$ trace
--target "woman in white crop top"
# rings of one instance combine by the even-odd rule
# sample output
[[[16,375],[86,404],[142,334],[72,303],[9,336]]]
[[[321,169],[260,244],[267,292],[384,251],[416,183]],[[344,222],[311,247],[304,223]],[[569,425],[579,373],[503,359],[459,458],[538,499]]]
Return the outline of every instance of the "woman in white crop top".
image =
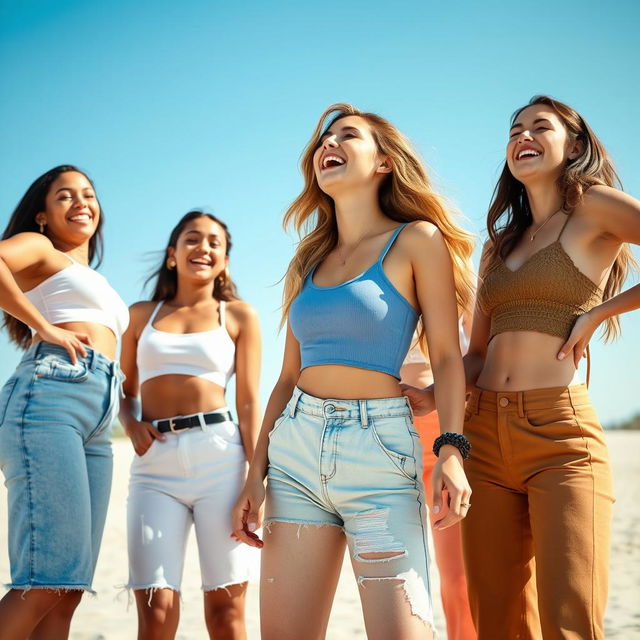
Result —
[[[120,418],[137,454],[132,462],[128,506],[129,587],[136,593],[140,638],[174,638],[179,623],[180,587],[187,537],[193,522],[198,542],[207,629],[211,637],[244,638],[244,602],[247,584],[257,563],[255,553],[231,537],[231,508],[240,491],[254,450],[259,418],[258,388],[261,352],[258,319],[252,307],[238,297],[227,267],[231,240],[226,224],[209,214],[194,210],[186,214],[171,232],[163,261],[157,272],[153,300],[131,306],[131,326],[124,336],[121,363],[127,378]],[[238,425],[232,423],[225,398],[226,383],[235,371]]]
[[[0,462],[8,492],[11,578],[9,590],[0,603],[0,627],[2,638],[67,638],[73,612],[85,591],[90,591],[110,494],[112,463],[110,429],[120,398],[121,374],[115,356],[117,342],[128,323],[128,308],[104,278],[87,265],[101,260],[103,216],[91,180],[74,166],[63,165],[46,172],[31,185],[14,211],[0,243],[0,298],[10,339],[26,351],[22,360],[0,392]]]

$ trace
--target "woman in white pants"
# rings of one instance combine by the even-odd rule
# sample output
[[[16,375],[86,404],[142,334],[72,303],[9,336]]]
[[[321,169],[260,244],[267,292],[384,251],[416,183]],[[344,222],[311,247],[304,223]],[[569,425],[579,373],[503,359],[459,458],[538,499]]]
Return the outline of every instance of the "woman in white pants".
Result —
[[[210,214],[194,210],[185,215],[171,233],[163,262],[156,274],[156,285],[152,300],[134,304],[131,308],[132,323],[123,340],[122,367],[127,378],[120,418],[137,454],[132,464],[128,507],[129,587],[135,591],[140,638],[173,639],[178,628],[181,581],[186,543],[192,522],[195,526],[200,560],[206,624],[210,637],[245,638],[244,599],[253,564],[250,550],[228,536],[231,529],[230,511],[241,489],[254,448],[259,418],[258,387],[260,364],[260,339],[257,315],[251,306],[239,299],[228,271],[228,255],[232,244],[226,225]],[[232,421],[225,398],[225,386],[234,371],[236,375],[236,399],[238,426]],[[142,403],[139,418],[137,404],[138,394]]]

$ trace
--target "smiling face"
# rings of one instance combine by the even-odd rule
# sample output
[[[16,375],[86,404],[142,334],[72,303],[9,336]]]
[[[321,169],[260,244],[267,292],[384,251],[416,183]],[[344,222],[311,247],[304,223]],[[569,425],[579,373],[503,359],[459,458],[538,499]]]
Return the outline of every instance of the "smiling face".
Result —
[[[168,247],[167,255],[175,259],[178,276],[205,282],[212,282],[223,273],[228,264],[226,235],[224,229],[217,223],[205,215],[191,220],[187,223],[178,237],[175,247]]]
[[[525,108],[517,115],[509,133],[509,141],[506,148],[508,166],[513,176],[524,184],[541,178],[555,181],[563,172],[568,160],[574,159],[579,156],[582,150],[581,144],[570,137],[566,128],[559,116],[551,107],[541,104],[535,104]]]
[[[58,241],[63,244],[80,245],[89,241],[96,231],[100,220],[100,207],[93,186],[86,176],[79,172],[69,171],[59,175],[52,184],[45,199],[45,210],[37,213],[35,217],[37,224],[46,226],[46,233],[54,242]]]
[[[319,186],[324,192],[333,197],[344,189],[369,183],[378,186],[384,175],[391,172],[390,159],[379,152],[371,127],[365,119],[359,116],[345,116],[333,122],[323,135],[313,157],[313,164],[316,178]]]

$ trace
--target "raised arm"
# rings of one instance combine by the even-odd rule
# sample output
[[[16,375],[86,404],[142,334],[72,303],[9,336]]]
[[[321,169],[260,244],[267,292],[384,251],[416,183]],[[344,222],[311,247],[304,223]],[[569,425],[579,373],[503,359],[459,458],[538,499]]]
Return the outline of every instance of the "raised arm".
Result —
[[[37,279],[38,272],[43,271],[55,250],[49,239],[38,233],[24,232],[0,242],[0,306],[7,313],[35,330],[43,340],[59,345],[66,349],[73,364],[77,363],[77,355],[86,356],[86,351],[83,344],[90,344],[90,339],[86,334],[62,329],[49,323],[25,295],[18,282],[29,282]]]
[[[613,245],[612,255],[616,255],[622,243],[640,244],[640,201],[621,191],[605,186],[593,186],[586,192],[582,209],[585,216],[601,235]],[[603,302],[578,318],[568,339],[558,352],[558,358],[562,359],[572,354],[576,368],[593,334],[601,323],[614,316],[640,308],[640,285],[635,285]]]

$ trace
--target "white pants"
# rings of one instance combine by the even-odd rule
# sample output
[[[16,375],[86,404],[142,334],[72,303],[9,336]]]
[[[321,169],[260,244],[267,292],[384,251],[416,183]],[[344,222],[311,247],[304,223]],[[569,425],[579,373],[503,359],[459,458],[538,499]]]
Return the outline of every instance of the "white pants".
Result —
[[[247,465],[238,427],[230,421],[176,433],[166,432],[166,442],[155,441],[143,456],[135,456],[131,468],[128,503],[129,589],[167,588],[180,591],[187,539],[192,522],[195,526],[198,546],[203,590],[207,591],[255,579],[259,560],[255,550],[231,538],[231,510],[243,486]]]

